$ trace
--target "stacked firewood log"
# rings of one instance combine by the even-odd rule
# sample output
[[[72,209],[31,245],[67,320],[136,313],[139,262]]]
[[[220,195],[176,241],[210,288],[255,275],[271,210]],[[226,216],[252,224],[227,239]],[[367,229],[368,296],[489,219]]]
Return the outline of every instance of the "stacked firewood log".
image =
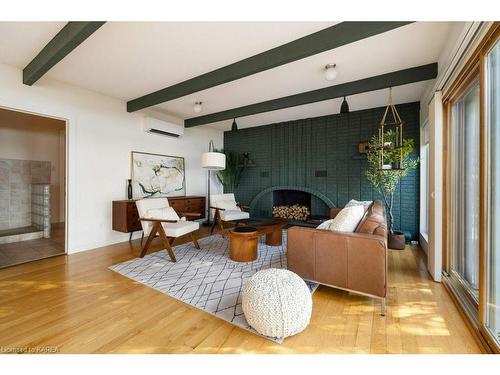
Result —
[[[295,204],[290,206],[273,206],[272,213],[274,218],[275,217],[287,219],[294,220],[299,220],[306,221],[310,215],[310,211],[307,206]]]

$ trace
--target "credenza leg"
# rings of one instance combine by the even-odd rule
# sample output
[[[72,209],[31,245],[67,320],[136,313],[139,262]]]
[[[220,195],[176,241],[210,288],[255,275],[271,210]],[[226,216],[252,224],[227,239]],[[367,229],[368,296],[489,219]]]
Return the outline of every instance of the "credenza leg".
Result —
[[[131,242],[132,237],[133,233],[134,232],[130,232],[129,238],[129,242]]]

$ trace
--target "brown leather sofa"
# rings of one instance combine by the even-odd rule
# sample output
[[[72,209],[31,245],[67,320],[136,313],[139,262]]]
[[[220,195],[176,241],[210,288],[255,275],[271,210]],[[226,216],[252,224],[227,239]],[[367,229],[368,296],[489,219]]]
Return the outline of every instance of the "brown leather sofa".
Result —
[[[385,315],[385,300],[387,292],[387,224],[384,204],[380,201],[374,201],[368,209],[354,232],[340,232],[295,226],[288,229],[288,244],[287,257],[288,269],[296,273],[305,279],[317,282],[326,285],[375,297],[382,298],[382,315]],[[332,219],[339,212],[340,208],[331,208],[331,215]]]

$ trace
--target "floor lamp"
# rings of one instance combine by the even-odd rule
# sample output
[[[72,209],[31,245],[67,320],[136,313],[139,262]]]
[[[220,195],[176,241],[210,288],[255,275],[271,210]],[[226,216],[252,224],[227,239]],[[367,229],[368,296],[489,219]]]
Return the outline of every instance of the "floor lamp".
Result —
[[[204,225],[211,225],[210,218],[210,200],[211,170],[221,170],[225,169],[225,163],[226,161],[224,153],[214,151],[214,144],[212,140],[210,140],[209,145],[209,151],[202,154],[201,165],[203,168],[208,170],[208,179],[207,181],[208,185],[207,208],[207,219],[204,223]]]

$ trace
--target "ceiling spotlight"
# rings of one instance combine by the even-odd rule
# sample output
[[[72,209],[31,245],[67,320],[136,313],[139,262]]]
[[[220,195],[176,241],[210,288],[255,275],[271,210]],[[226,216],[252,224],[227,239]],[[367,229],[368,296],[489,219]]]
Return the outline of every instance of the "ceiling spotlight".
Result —
[[[329,81],[331,81],[335,79],[337,75],[336,66],[336,64],[327,64],[325,67],[325,79]]]
[[[197,103],[196,101],[193,108],[195,113],[200,113],[202,110],[202,103],[201,101],[197,101]]]
[[[238,129],[237,123],[236,122],[234,118],[233,120],[231,130],[233,131],[237,131]]]
[[[341,114],[345,113],[349,113],[349,106],[345,96],[344,97],[344,98],[340,108],[340,112]]]

